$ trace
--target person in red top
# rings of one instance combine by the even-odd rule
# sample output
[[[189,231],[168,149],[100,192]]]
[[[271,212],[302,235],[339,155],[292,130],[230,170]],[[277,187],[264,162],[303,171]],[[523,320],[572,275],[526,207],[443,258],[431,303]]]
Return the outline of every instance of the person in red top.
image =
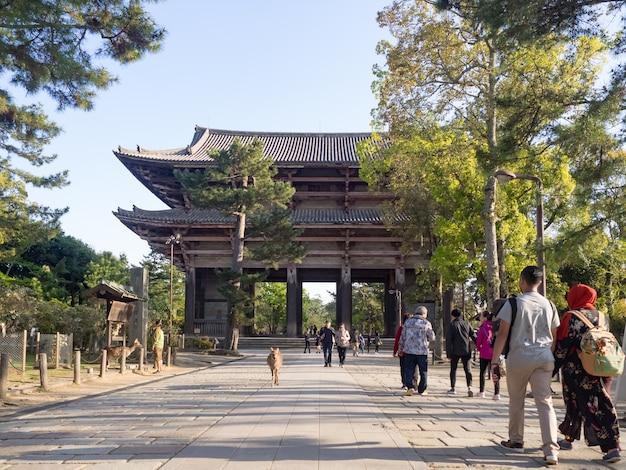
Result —
[[[403,353],[398,354],[398,346],[400,338],[402,331],[402,326],[401,324],[396,333],[395,338],[393,349],[393,357],[399,356],[399,360],[401,377],[402,384],[404,380],[404,358],[405,354]],[[413,318],[413,313],[408,312],[403,315],[403,324],[409,318]],[[402,389],[406,389],[406,385],[405,387],[403,383]]]

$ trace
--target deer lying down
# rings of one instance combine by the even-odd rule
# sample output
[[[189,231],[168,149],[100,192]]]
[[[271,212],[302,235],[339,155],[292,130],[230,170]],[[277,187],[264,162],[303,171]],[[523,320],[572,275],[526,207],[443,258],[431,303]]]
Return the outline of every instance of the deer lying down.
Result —
[[[267,359],[267,363],[270,368],[272,376],[272,386],[279,384],[278,379],[279,371],[283,364],[283,355],[279,352],[279,348],[270,348],[271,351]]]
[[[109,360],[116,358],[120,362],[123,353],[125,359],[136,349],[142,347],[142,346],[138,339],[135,339],[131,347],[125,346],[112,346],[110,345],[104,348],[107,352],[107,367],[108,369]]]

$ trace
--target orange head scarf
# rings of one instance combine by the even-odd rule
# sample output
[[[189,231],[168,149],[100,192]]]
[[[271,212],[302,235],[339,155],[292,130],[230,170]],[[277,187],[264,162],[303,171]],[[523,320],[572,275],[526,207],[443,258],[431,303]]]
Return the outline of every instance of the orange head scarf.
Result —
[[[596,310],[594,305],[597,299],[597,292],[592,288],[583,284],[578,284],[571,287],[567,295],[567,301],[568,305],[571,310],[581,309],[592,310]]]

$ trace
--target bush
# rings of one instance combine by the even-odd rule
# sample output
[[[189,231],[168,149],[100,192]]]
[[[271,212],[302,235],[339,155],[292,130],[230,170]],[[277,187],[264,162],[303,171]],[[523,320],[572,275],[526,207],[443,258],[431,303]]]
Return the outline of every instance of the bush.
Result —
[[[215,342],[206,336],[201,337],[195,336],[193,337],[187,337],[185,340],[185,344],[186,348],[193,349],[206,350],[210,349],[211,350],[215,349]]]

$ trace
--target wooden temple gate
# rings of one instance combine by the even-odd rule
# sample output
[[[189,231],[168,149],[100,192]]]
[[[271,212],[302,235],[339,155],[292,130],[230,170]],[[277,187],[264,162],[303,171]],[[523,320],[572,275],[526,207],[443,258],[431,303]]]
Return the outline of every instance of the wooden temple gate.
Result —
[[[210,164],[209,151],[227,149],[236,137],[246,146],[256,138],[264,143],[264,153],[273,159],[278,179],[291,182],[296,191],[292,199],[293,220],[296,227],[304,231],[298,239],[308,245],[308,252],[302,263],[297,265],[283,265],[271,272],[268,281],[287,282],[287,336],[294,337],[302,334],[302,282],[336,282],[337,302],[336,323],[343,322],[350,329],[352,324],[352,282],[379,282],[385,285],[384,319],[386,335],[393,335],[398,325],[398,299],[403,299],[401,293],[415,282],[415,267],[428,262],[419,251],[400,253],[401,238],[388,231],[383,222],[379,205],[391,199],[391,194],[368,191],[367,185],[359,176],[359,161],[356,151],[357,144],[372,137],[369,133],[320,134],[234,132],[197,127],[191,144],[174,150],[152,151],[119,148],[115,155],[139,181],[169,206],[167,210],[119,209],[115,214],[121,222],[150,244],[151,248],[173,258],[177,267],[186,273],[185,334],[220,336],[225,332],[228,304],[218,292],[214,268],[230,267],[232,253],[231,234],[234,227],[231,219],[211,210],[194,208],[184,196],[180,184],[172,174],[175,168],[201,169]],[[244,270],[263,269],[260,264],[246,260]],[[181,242],[171,246],[165,244],[174,234]],[[253,332],[244,330],[243,335]]]

